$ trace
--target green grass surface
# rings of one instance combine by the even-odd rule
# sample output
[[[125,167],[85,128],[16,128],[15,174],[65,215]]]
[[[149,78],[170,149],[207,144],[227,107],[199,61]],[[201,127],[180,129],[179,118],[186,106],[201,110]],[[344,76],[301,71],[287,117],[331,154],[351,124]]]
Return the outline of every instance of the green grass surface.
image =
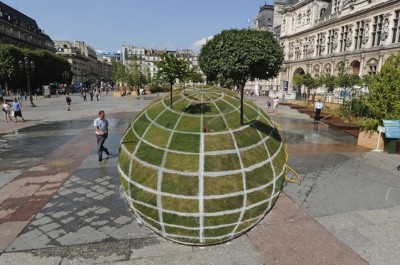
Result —
[[[142,160],[154,165],[159,166],[161,165],[162,160],[164,153],[164,151],[160,149],[158,149],[144,143],[141,143],[138,150],[136,154],[137,157]]]
[[[157,190],[158,172],[157,170],[147,167],[141,164],[134,160],[133,159],[132,164],[131,179],[135,180],[135,182],[155,190]]]
[[[198,160],[199,156],[197,155],[183,155],[169,152],[167,156],[165,167],[170,168],[168,169],[183,171],[188,171],[192,172],[194,171],[198,172],[199,166]]]
[[[209,134],[205,134],[205,146],[204,148],[206,152],[209,151],[233,150],[234,150],[235,146],[232,137],[230,133],[225,133],[227,134],[221,134],[215,135]]]
[[[180,215],[168,213],[163,213],[163,220],[165,223],[178,225],[188,227],[198,227],[200,223],[200,219],[197,217],[180,216]]]
[[[190,132],[195,132],[197,133],[202,131],[200,117],[187,116],[185,115],[183,116],[182,116],[176,129],[177,131]]]
[[[171,150],[175,150],[187,152],[199,153],[200,141],[200,135],[196,134],[175,133],[174,133],[172,137],[171,142],[169,147]]]
[[[235,153],[233,154],[210,155],[205,155],[205,163],[204,165],[205,171],[222,171],[235,170],[240,169],[240,164],[238,154]]]
[[[162,204],[164,209],[168,210],[172,210],[178,212],[191,213],[195,213],[199,211],[199,200],[197,199],[182,199],[163,196],[162,199]]]
[[[162,190],[163,192],[181,195],[193,196],[198,195],[198,188],[199,186],[198,181],[198,177],[185,176],[181,175],[164,173],[163,178],[162,186]]]
[[[238,94],[228,90],[213,88],[194,91],[187,87],[184,93],[176,90],[173,97],[174,105],[172,111],[169,106],[170,102],[169,95],[150,104],[144,111],[157,125],[152,124],[143,114],[133,121],[133,129],[137,136],[129,128],[121,143],[127,150],[121,149],[119,156],[120,169],[135,182],[152,189],[156,192],[160,186],[162,192],[182,196],[190,196],[194,198],[177,198],[145,191],[121,178],[122,189],[126,192],[130,190],[130,196],[135,200],[157,207],[160,201],[163,209],[154,209],[135,203],[133,207],[144,221],[155,229],[171,234],[171,239],[186,243],[203,244],[220,242],[230,238],[238,222],[243,222],[235,232],[250,228],[255,225],[256,220],[250,219],[260,217],[266,212],[269,202],[255,207],[252,206],[273,196],[273,184],[251,193],[247,190],[261,187],[274,180],[272,165],[276,175],[283,173],[286,158],[278,131],[270,125],[269,117],[261,112],[252,102],[245,102],[245,126],[240,125],[240,118]],[[200,213],[218,213],[218,216],[202,216],[204,231],[200,232],[200,217],[181,216],[179,213],[195,214]],[[244,201],[243,194],[225,197],[237,192],[246,192],[246,207],[253,208],[244,211],[243,219],[239,220]],[[273,162],[251,170],[247,169],[269,158],[268,153],[275,156]],[[284,179],[283,175],[276,182],[275,194],[280,191]],[[212,155],[200,153],[202,145],[205,152],[229,151]],[[232,175],[231,170],[242,170],[240,158],[243,164],[245,181],[242,172]],[[158,224],[160,211],[162,215],[164,227]],[[223,211],[237,210],[239,212],[222,214]],[[267,151],[263,142],[271,133],[272,137],[266,141]],[[186,227],[195,229],[176,228],[167,224]],[[250,148],[237,153],[236,146],[240,148]],[[220,228],[209,228],[209,226],[228,225]],[[140,137],[157,147],[157,148],[143,142]],[[219,175],[207,176],[208,172],[215,173]],[[204,236],[204,241],[200,242],[200,233]],[[210,198],[206,196],[221,196],[218,198]],[[206,125],[209,132],[203,132]],[[180,154],[174,152],[183,152],[192,154]],[[181,236],[191,236],[192,240]],[[161,167],[160,173],[156,167]],[[161,201],[156,200],[161,195]],[[140,160],[135,161],[132,157]],[[171,211],[176,213],[165,213]]]
[[[230,193],[243,191],[243,185],[242,174],[238,174],[234,175],[229,175],[218,177],[208,177],[204,178],[204,193],[205,195],[228,194]]]
[[[147,141],[157,146],[164,148],[167,146],[168,140],[171,134],[169,131],[166,131],[157,126],[153,125],[151,125],[144,138]]]
[[[227,214],[219,216],[208,216],[204,218],[204,225],[207,226],[217,226],[223,224],[232,224],[236,223],[240,216],[240,212],[236,213],[230,214]]]

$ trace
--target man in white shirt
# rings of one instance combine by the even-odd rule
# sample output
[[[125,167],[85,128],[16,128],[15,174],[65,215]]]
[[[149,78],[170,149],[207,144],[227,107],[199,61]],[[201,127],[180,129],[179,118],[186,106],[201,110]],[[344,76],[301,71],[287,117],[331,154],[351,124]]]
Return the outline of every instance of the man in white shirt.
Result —
[[[108,136],[108,126],[109,126],[108,122],[105,118],[105,112],[102,110],[98,112],[99,117],[94,120],[95,131],[97,140],[98,148],[98,162],[102,161],[102,153],[104,151],[108,157],[109,153],[107,149],[107,148],[104,147],[104,143]]]
[[[276,97],[273,101],[273,110],[276,114],[277,113],[277,109],[279,105],[279,97]]]
[[[320,121],[320,114],[323,108],[323,104],[319,98],[318,102],[315,103],[315,114],[314,121]]]

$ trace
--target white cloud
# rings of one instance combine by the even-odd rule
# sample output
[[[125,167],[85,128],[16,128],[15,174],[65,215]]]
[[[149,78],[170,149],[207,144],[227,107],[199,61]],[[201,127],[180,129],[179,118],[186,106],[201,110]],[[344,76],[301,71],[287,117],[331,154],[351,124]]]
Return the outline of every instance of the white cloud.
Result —
[[[214,37],[212,36],[207,36],[209,37],[204,37],[201,39],[195,42],[191,45],[191,49],[196,50],[200,50],[202,46],[206,44],[207,41],[212,39]]]

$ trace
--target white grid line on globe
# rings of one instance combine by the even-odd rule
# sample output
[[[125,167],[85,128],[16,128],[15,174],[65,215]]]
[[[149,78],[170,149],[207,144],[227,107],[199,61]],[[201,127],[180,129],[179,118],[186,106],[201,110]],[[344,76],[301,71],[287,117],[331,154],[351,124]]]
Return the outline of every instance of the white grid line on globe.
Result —
[[[211,99],[211,101],[206,101],[202,100],[192,99],[188,97],[185,95],[185,91],[183,91],[179,94],[184,98],[189,100],[193,100],[199,102],[206,103],[210,103],[214,100],[218,100],[224,97],[225,96],[224,94],[226,93],[222,92],[220,92],[214,91],[216,92],[211,92],[207,91],[208,94],[216,95],[220,96],[214,99]],[[186,88],[186,92],[191,92],[195,90],[187,89]],[[204,92],[202,91],[195,91],[198,93],[195,93],[196,95]]]
[[[166,233],[165,236],[170,237],[193,239],[198,240],[199,238],[198,237],[188,236],[183,236],[171,234]],[[231,235],[229,234],[228,234],[216,237],[204,237],[205,240],[215,240],[229,237],[230,239]],[[160,231],[159,230],[144,220],[141,216],[137,216],[137,218],[141,220],[142,222],[147,224],[147,226],[151,229],[156,232]],[[255,224],[259,222],[263,217],[264,219],[265,214],[264,214],[257,217],[243,221],[243,223],[258,219],[259,220],[255,222]],[[250,229],[251,229],[251,227],[246,227],[232,236],[234,237],[243,233]],[[181,227],[182,229],[193,230],[191,227]],[[205,227],[208,229],[212,229],[215,227]],[[174,225],[166,224],[168,226],[172,226]],[[151,220],[153,220],[153,219],[146,217],[147,218]],[[226,225],[228,226],[223,226],[225,227],[230,226],[232,225]],[[198,230],[197,228],[194,230]]]
[[[176,150],[168,149],[156,145],[144,139],[144,137],[139,136],[136,131],[132,128],[132,133],[142,142],[156,149],[173,153],[177,154],[188,155],[199,154],[195,152],[188,152]],[[257,147],[270,139],[274,131],[274,128],[270,133],[270,134],[265,136],[265,138],[262,138],[261,141],[255,144],[240,148],[239,149],[240,153],[241,152],[247,151],[256,147]],[[230,154],[234,154],[238,151],[235,149],[230,149],[232,150],[211,151],[209,151],[205,152],[205,155],[213,155]],[[182,133],[184,132],[172,129],[167,130],[172,134],[175,133]],[[248,125],[244,125],[246,126],[241,126],[245,129],[246,129],[251,126]],[[222,134],[228,134],[230,133],[226,131]],[[202,128],[203,125],[199,126]],[[201,135],[202,133],[198,134]]]
[[[228,112],[224,113],[217,114],[211,115],[204,115],[204,117],[218,117],[224,115],[230,114],[235,112],[239,112],[240,114],[240,105],[237,107],[226,100],[223,98],[228,97],[236,101],[238,100],[237,98],[226,94],[222,92],[223,95],[224,96],[217,100],[220,100],[224,102],[232,107],[232,110]],[[199,115],[194,114],[182,113],[182,114],[186,116],[196,117]],[[162,99],[162,103],[165,108],[167,108],[168,107],[166,103]],[[250,107],[254,110],[254,108],[249,105],[249,104],[245,102],[245,106]],[[171,110],[171,112],[175,112],[177,114],[181,114],[180,112],[174,111],[176,110]],[[207,103],[214,103],[214,101],[207,101]],[[181,99],[186,99],[186,97],[182,97]]]
[[[150,118],[147,114],[147,111],[139,115],[138,119],[144,114],[150,123],[160,128],[170,132],[173,133],[177,132],[180,133],[193,134],[197,134],[188,132],[178,131],[171,129],[158,125],[155,121],[160,115],[154,120]],[[151,146],[154,148],[165,151],[166,149],[155,145],[145,139],[137,134],[133,127],[134,122],[131,127],[132,128],[132,132],[138,139]],[[268,136],[264,137],[266,138],[262,138],[263,140],[257,143],[250,146],[244,147],[239,149],[241,152],[249,150],[256,147],[261,144],[263,144],[263,141],[267,141],[270,137],[274,131],[273,129]],[[187,152],[175,150],[168,150],[166,151],[174,153],[179,154],[187,155],[196,154],[193,152]],[[230,150],[224,150],[220,152],[225,152],[222,154],[231,154],[236,153],[237,150],[234,149]],[[217,153],[220,151],[210,151],[205,153],[207,154],[205,155],[218,155],[223,153]],[[248,128],[250,126],[246,125],[239,128],[231,131],[235,132],[240,131]],[[258,112],[259,114],[261,113],[261,109],[260,108],[256,109],[252,108],[253,110]],[[275,128],[273,124],[268,124],[273,128]],[[220,134],[228,134],[225,132],[217,133]],[[261,117],[266,118],[262,116],[261,114]],[[268,121],[269,122],[267,118],[266,121]],[[165,109],[163,112],[166,111]]]
[[[158,208],[160,224],[162,229],[162,233],[165,234],[165,228],[163,220],[163,214],[161,210],[163,208],[162,203],[162,194],[161,196],[162,190],[162,184],[164,171],[158,171],[157,191],[157,204]],[[166,161],[166,160],[168,153],[169,152],[165,151],[164,152],[162,160],[160,167],[164,168]],[[171,133],[168,140],[166,147],[167,147],[166,150],[168,150],[172,140],[173,136],[173,134]],[[177,120],[173,130],[175,130],[178,125],[180,120],[182,117],[181,115]],[[190,102],[188,105],[192,104]]]
[[[143,141],[139,141],[134,151],[131,155],[131,157],[135,155],[139,148],[142,142]],[[162,226],[163,221],[162,217],[162,213],[161,212],[161,217],[159,216],[161,223],[161,229],[165,234],[165,230],[163,224]],[[149,130],[150,128],[150,126],[149,125],[143,133],[143,138]],[[161,116],[166,110],[164,108],[164,111],[161,111],[157,116],[157,118]],[[134,134],[135,132],[133,125],[134,127],[134,123],[133,122],[131,126],[131,130]],[[130,160],[131,166],[133,161],[131,158]],[[127,151],[129,151],[126,148],[124,149]],[[158,197],[157,199],[157,204],[158,202]]]
[[[225,215],[230,214],[240,213],[242,209],[230,209],[232,210],[228,210],[216,212],[205,212],[203,213],[204,217],[210,217],[221,216]],[[179,216],[188,217],[200,217],[200,213],[192,213],[173,211],[175,210],[162,209],[163,213],[174,214]],[[278,196],[279,196],[279,193],[275,193],[274,195],[269,198],[250,205],[245,206],[245,211],[249,210],[256,207],[268,202]],[[154,210],[158,210],[156,206],[140,201],[133,199],[128,197],[127,199],[131,200],[134,203],[150,208]]]
[[[130,184],[147,192],[154,194],[158,194],[158,191],[150,188],[134,181],[130,178],[120,169],[120,165],[118,165],[119,172],[124,180],[125,180]],[[243,191],[240,191],[236,192],[228,193],[224,194],[206,195],[203,196],[204,200],[219,199],[224,199],[243,195]],[[180,199],[194,200],[200,198],[196,195],[182,195],[169,193],[165,192],[161,192],[162,196]],[[268,187],[273,184],[274,179],[267,183],[251,189],[247,189],[247,193],[253,193]]]
[[[199,213],[200,217],[199,220],[200,232],[199,230],[200,243],[204,243],[204,228],[203,230],[204,224],[204,214],[203,216],[204,210],[204,163],[204,133],[200,133],[200,141],[199,162],[199,199]],[[200,129],[202,129],[204,124],[203,123],[203,113],[201,114],[200,123],[201,121]],[[202,100],[203,98],[203,92],[202,94]]]
[[[244,171],[243,170],[244,166],[236,139],[232,131],[229,128],[228,132],[230,133],[235,147],[238,158],[239,159],[240,167],[242,170],[242,184],[243,198],[243,202],[241,212],[235,227],[232,231],[232,235],[235,233],[240,224],[244,214],[245,208],[247,203],[247,199],[246,180],[246,175]],[[224,115],[222,118],[227,127],[228,129],[229,125]],[[214,103],[215,107],[220,113],[221,111],[218,106]]]
[[[284,165],[280,175],[278,176],[277,178],[276,173],[274,165],[274,159],[273,161],[272,159],[270,164],[273,175],[273,188],[271,193],[274,194],[275,194],[276,186],[276,181],[278,181],[279,177],[280,176],[282,175],[282,171],[284,175],[285,173],[285,163]],[[265,216],[272,207],[272,201],[273,200],[269,201],[269,204],[266,210],[265,209],[264,214]],[[266,143],[264,143],[265,149],[266,150],[269,157],[270,157],[270,153],[267,147]],[[261,134],[259,131],[258,133],[261,135]],[[279,190],[278,195],[280,192]]]
[[[263,166],[268,163],[277,156],[280,150],[282,149],[283,143],[281,142],[280,146],[277,150],[275,154],[269,159],[263,161],[246,168],[234,170],[224,171],[220,171],[216,172],[212,171],[205,171],[204,174],[205,177],[218,177],[228,175],[232,175],[241,173],[243,169],[246,172],[252,171],[258,168]],[[131,155],[131,159],[133,159],[144,166],[151,168],[157,171],[162,170],[167,173],[173,174],[177,174],[187,176],[197,177],[199,172],[195,171],[181,171],[162,168],[159,166],[154,165],[147,162],[139,159],[128,151],[125,146],[126,145],[122,145],[120,149]]]
[[[164,223],[165,226],[189,230],[200,230],[200,228],[198,227],[191,227],[178,225],[174,224]],[[236,225],[236,221],[235,223],[223,224],[215,226],[204,226],[204,229],[214,229],[223,228]],[[263,218],[265,216],[265,212],[261,215],[248,219],[242,221],[241,224],[243,224],[247,222],[251,222],[255,220],[259,220]],[[137,213],[140,214],[141,219],[143,220],[147,223],[142,216],[144,216],[146,220],[147,219],[155,223],[160,224],[159,221],[156,220],[143,214],[143,213],[137,210]],[[123,195],[124,197],[129,196],[124,193]]]

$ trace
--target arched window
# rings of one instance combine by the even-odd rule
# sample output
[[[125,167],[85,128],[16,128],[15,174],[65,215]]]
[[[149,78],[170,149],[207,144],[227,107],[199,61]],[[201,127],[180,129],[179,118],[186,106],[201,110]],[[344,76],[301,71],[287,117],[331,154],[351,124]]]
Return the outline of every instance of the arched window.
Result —
[[[371,75],[375,75],[377,72],[378,62],[379,61],[374,58],[370,59],[367,63],[368,69],[368,74]]]

